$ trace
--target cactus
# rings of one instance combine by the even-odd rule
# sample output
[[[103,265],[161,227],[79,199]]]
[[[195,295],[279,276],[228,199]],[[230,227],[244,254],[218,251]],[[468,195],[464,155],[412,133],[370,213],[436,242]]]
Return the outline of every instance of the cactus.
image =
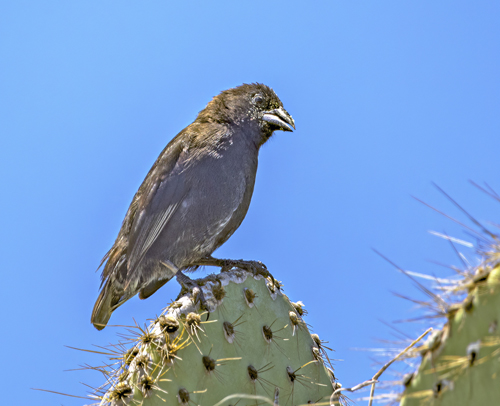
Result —
[[[500,332],[497,325],[500,320],[500,266],[497,262],[498,254],[498,246],[494,252],[489,254],[486,261],[471,272],[464,274],[466,278],[444,289],[449,293],[466,292],[466,299],[454,305],[447,305],[443,302],[447,320],[443,328],[435,332],[419,349],[422,360],[417,372],[406,376],[404,380],[405,388],[401,401],[401,406],[413,406],[428,405],[432,406],[491,405],[500,404]]]
[[[291,303],[280,289],[280,283],[240,270],[234,270],[197,281],[203,291],[209,310],[201,312],[194,304],[196,299],[187,294],[181,296],[147,327],[138,329],[134,345],[127,349],[122,347],[112,356],[119,361],[114,368],[105,372],[109,377],[109,386],[100,397],[102,405],[201,405],[205,406],[222,405],[249,404],[294,405],[329,401],[334,389],[338,387],[330,363],[324,345],[317,335],[311,335],[303,319],[305,311],[301,302]]]

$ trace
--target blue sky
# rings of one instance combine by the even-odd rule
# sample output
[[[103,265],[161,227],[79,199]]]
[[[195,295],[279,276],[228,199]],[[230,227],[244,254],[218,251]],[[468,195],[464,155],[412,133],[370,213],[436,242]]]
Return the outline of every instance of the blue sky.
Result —
[[[336,374],[345,387],[359,383],[377,372],[371,354],[351,349],[381,347],[379,339],[395,340],[392,330],[382,323],[419,316],[412,304],[394,296],[391,292],[420,297],[410,281],[372,251],[373,247],[407,270],[445,276],[452,272],[429,261],[461,265],[448,243],[429,234],[428,229],[475,241],[458,226],[414,200],[412,195],[466,222],[466,218],[431,184],[435,182],[481,221],[498,221],[498,204],[468,183],[469,179],[500,189],[498,158],[500,149],[500,6],[498,2],[434,1],[223,2],[111,1],[14,1],[0,3],[0,169],[2,184],[0,243],[3,261],[2,328],[4,404],[81,405],[82,400],[29,390],[34,387],[84,396],[87,389],[80,382],[96,386],[104,381],[98,373],[71,370],[84,364],[99,365],[103,357],[71,350],[64,346],[86,348],[118,341],[117,329],[94,330],[89,315],[98,293],[99,277],[94,271],[114,239],[133,195],[162,148],[220,91],[247,82],[262,82],[273,87],[298,125],[295,133],[277,133],[261,152],[257,182],[249,214],[238,231],[216,254],[221,257],[257,259],[265,262],[292,300],[302,300],[308,310],[307,323],[336,350]],[[171,282],[146,301],[132,299],[113,314],[112,323],[129,325],[155,315],[178,293],[178,284]],[[397,324],[397,328],[416,338],[427,326],[428,322]],[[474,262],[474,250],[463,251]]]

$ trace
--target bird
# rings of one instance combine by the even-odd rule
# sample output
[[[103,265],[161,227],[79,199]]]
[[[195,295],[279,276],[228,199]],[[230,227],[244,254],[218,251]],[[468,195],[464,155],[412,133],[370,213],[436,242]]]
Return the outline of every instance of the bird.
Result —
[[[102,267],[100,292],[92,312],[91,322],[100,331],[106,326],[114,310],[138,293],[141,300],[147,298],[175,276],[180,284],[187,289],[196,290],[197,284],[182,272],[192,272],[201,266],[219,266],[223,272],[234,267],[265,272],[267,268],[260,261],[227,260],[212,257],[212,253],[229,239],[240,225],[248,211],[254,188],[260,147],[278,130],[292,132],[296,124],[272,88],[260,83],[242,84],[242,85],[223,91],[212,99],[199,113],[194,121],[175,136],[162,151],[132,199],[115,242],[102,260],[98,269]]]

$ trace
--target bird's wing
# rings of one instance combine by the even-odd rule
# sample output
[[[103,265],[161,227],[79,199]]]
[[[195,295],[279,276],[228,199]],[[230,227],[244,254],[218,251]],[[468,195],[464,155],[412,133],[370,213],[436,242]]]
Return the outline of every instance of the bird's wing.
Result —
[[[129,254],[129,268],[132,269],[136,267],[141,261],[148,250],[156,240],[173,214],[174,214],[182,200],[182,196],[181,198],[173,199],[164,202],[165,207],[158,211],[148,215],[151,210],[146,209],[141,212],[137,218],[137,222],[134,228],[136,228],[136,235],[132,235],[129,244],[129,248],[133,248]]]
[[[113,311],[137,292],[136,288],[138,280],[129,273],[128,261],[132,252],[137,252],[137,255],[143,255],[155,240],[157,233],[164,225],[177,207],[175,203],[165,206],[166,210],[162,213],[156,213],[148,222],[144,221],[144,212],[153,200],[158,188],[167,177],[175,173],[178,163],[182,160],[182,156],[190,137],[184,129],[164,148],[135,195],[128,209],[119,233],[112,247],[104,257],[101,264],[105,263],[101,278],[101,292],[94,307],[91,320],[98,329],[102,329],[107,323]]]
[[[149,182],[145,181],[148,190],[139,206],[130,231],[128,251],[128,267],[131,271],[139,264],[167,224],[169,220],[176,211],[189,190],[188,186],[184,180],[185,178],[181,173],[185,163],[188,158],[187,148],[174,150],[175,155],[167,158],[166,167],[160,162],[157,166],[158,174],[152,178]],[[174,164],[171,160],[175,160]]]
[[[127,264],[130,258],[130,254],[138,243],[137,254],[145,250],[139,248],[144,246],[145,241],[149,245],[153,242],[148,240],[147,228],[136,227],[142,223],[139,218],[144,212],[154,197],[158,188],[163,180],[174,172],[178,166],[179,161],[182,161],[182,157],[190,138],[187,130],[189,127],[179,133],[163,150],[153,165],[134,197],[128,209],[119,233],[113,245],[103,259],[101,265],[105,264],[101,277],[102,278],[101,289],[107,279],[111,278],[122,280],[127,279]],[[165,220],[169,216],[167,212]],[[140,235],[136,233],[140,230]]]

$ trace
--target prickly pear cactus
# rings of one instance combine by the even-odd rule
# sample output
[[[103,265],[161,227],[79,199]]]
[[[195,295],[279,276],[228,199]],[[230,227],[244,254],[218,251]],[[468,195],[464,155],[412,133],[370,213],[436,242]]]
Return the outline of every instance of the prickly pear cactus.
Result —
[[[498,325],[500,318],[500,268],[498,264],[489,265],[486,263],[476,269],[474,275],[468,275],[453,288],[467,291],[467,297],[462,303],[447,307],[447,321],[443,328],[432,335],[420,349],[422,361],[417,373],[406,376],[405,389],[400,406],[430,405],[435,406],[489,405],[500,405],[500,332]]]
[[[330,363],[323,344],[317,335],[311,335],[302,317],[306,311],[301,303],[291,303],[281,291],[279,283],[238,270],[198,280],[209,306],[209,311],[200,312],[194,304],[192,296],[184,295],[173,303],[147,328],[138,330],[135,345],[113,358],[120,360],[117,367],[108,372],[110,385],[101,398],[101,405],[186,405],[263,405],[296,405],[329,401],[336,383],[332,371],[324,366]]]

